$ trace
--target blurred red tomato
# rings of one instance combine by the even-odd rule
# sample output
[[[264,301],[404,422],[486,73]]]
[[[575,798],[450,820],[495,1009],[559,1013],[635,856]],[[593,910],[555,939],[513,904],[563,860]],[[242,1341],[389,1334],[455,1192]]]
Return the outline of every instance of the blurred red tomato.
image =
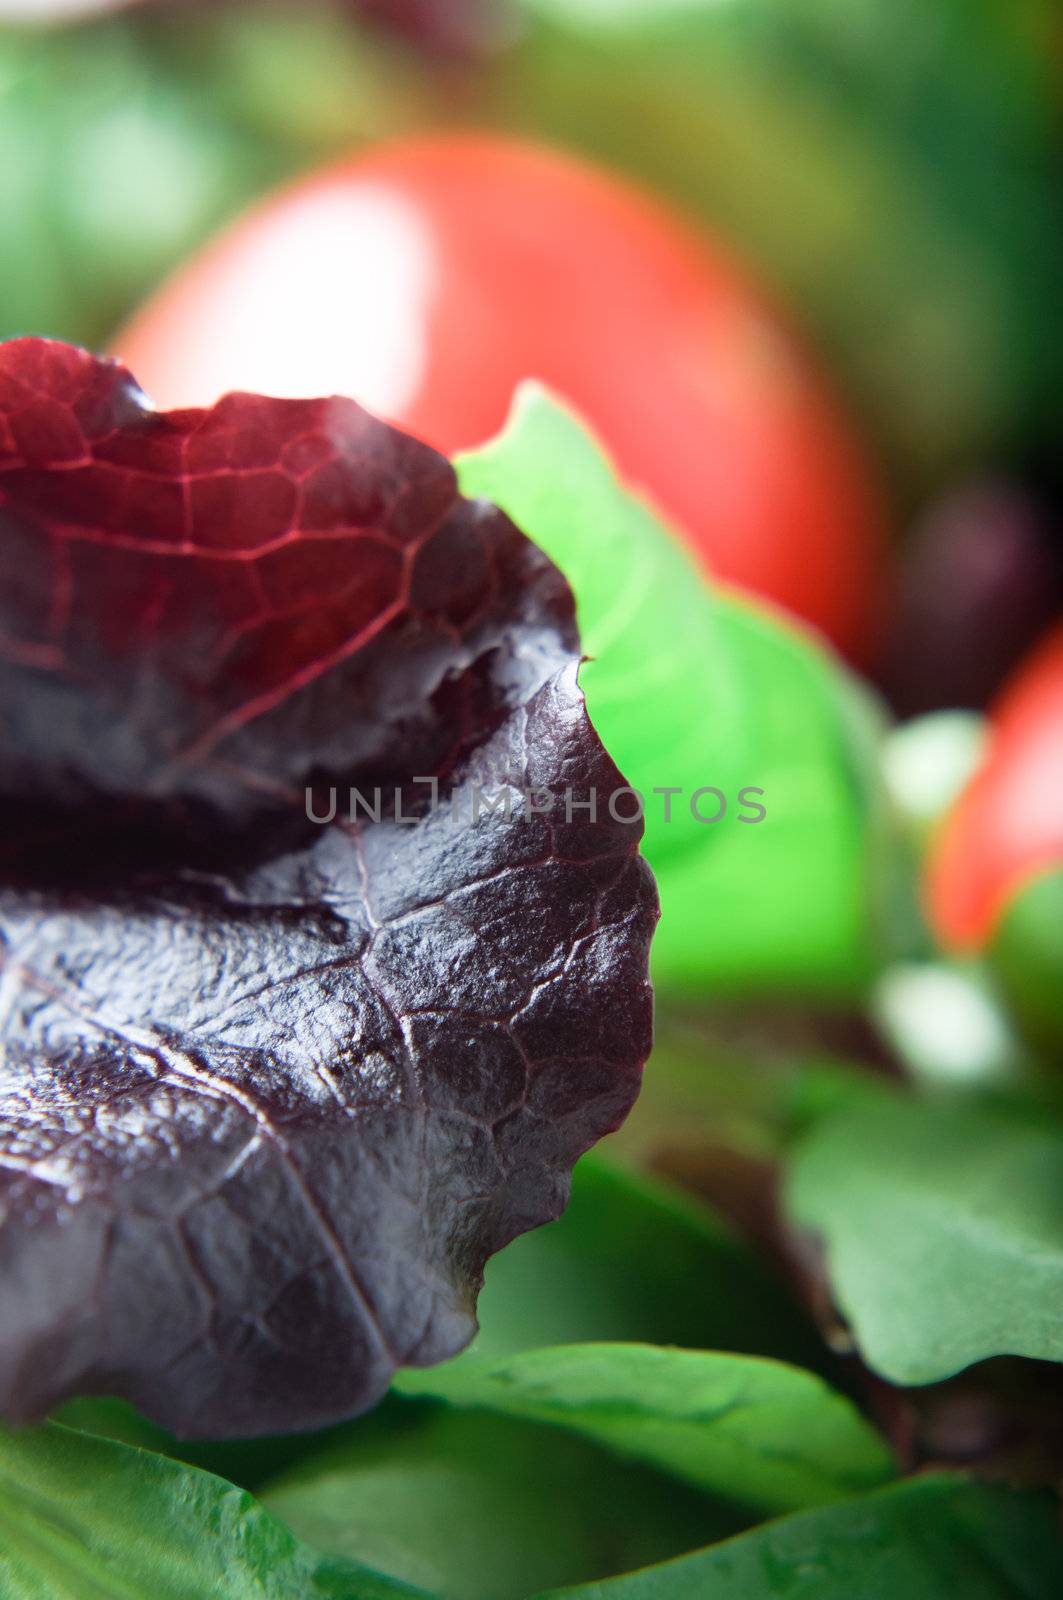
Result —
[[[1009,680],[991,711],[992,733],[985,760],[943,824],[930,857],[926,898],[931,921],[945,944],[959,948],[982,948],[992,939],[1003,915],[1021,889],[1042,871],[1063,867],[1063,624],[1053,630]]]
[[[605,173],[540,148],[490,138],[442,136],[382,147],[270,198],[199,255],[149,302],[113,345],[159,405],[206,404],[231,387],[289,396],[344,392],[450,454],[488,438],[502,426],[519,380],[536,376],[574,404],[600,435],[629,482],[649,492],[718,575],[769,597],[816,624],[853,656],[866,652],[877,607],[882,543],[877,488],[858,441],[819,372],[739,268],[666,211]]]

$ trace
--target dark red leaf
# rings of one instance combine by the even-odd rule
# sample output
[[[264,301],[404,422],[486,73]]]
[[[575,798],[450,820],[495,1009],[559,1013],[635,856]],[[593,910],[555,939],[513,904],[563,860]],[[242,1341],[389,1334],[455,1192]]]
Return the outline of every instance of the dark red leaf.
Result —
[[[517,20],[512,8],[496,0],[348,0],[355,15],[424,49],[428,54],[457,60],[474,59],[497,48],[515,32]]]
[[[156,415],[123,368],[55,343],[21,339],[0,348],[0,1410],[14,1421],[35,1418],[74,1392],[119,1392],[176,1432],[232,1435],[322,1426],[374,1402],[397,1364],[437,1362],[468,1341],[485,1257],[563,1207],[572,1160],[626,1114],[650,1043],[647,951],[657,906],[635,827],[611,819],[606,797],[623,782],[594,735],[579,691],[572,597],[558,571],[495,507],[461,500],[448,462],[343,400],[279,401],[235,394],[210,410]],[[477,784],[493,799],[505,784],[535,796],[544,814],[471,814]],[[380,821],[344,822],[348,785],[383,788]],[[320,810],[338,786],[338,820],[322,827],[306,818],[306,785]],[[565,802],[599,793],[597,821]]]

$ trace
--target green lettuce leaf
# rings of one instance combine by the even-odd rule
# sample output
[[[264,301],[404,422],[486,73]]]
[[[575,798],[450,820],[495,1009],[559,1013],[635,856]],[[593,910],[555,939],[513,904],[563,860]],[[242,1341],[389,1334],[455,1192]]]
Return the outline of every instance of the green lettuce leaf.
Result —
[[[350,1561],[320,1555],[301,1542],[247,1493],[210,1474],[155,1454],[50,1424],[20,1433],[0,1431],[0,1592],[6,1600],[181,1600],[208,1595],[214,1600],[413,1600],[420,1592]]]
[[[1063,1361],[1063,1129],[1053,1123],[1024,1120],[1001,1109],[955,1101],[921,1102],[883,1096],[877,1103],[858,1106],[818,1126],[796,1152],[788,1187],[788,1208],[796,1224],[823,1237],[835,1298],[851,1324],[865,1361],[894,1383],[919,1384],[940,1380],[977,1361],[1002,1354]]]
[[[458,1407],[475,1407],[558,1426],[592,1440],[620,1456],[641,1461],[690,1484],[772,1513],[830,1502],[886,1481],[892,1469],[888,1449],[849,1402],[808,1371],[750,1356],[629,1344],[587,1344],[529,1351],[499,1362],[468,1356],[427,1371],[403,1370],[394,1381],[401,1393],[441,1398]]]
[[[767,1524],[741,1536],[661,1566],[608,1581],[540,1596],[540,1600],[649,1600],[895,1600],[904,1595],[916,1600],[1045,1600],[1055,1600],[1063,1586],[1063,1553],[1054,1498],[940,1476],[912,1480],[845,1504],[821,1508]]]
[[[571,1203],[560,1220],[522,1236],[490,1261],[478,1305],[479,1332],[469,1353],[491,1362],[538,1346],[609,1340],[726,1348],[782,1358],[807,1367],[826,1368],[830,1359],[812,1324],[765,1265],[705,1207],[674,1188],[596,1155],[585,1157],[575,1169]],[[326,1448],[364,1439],[368,1426],[387,1427],[392,1419],[388,1404],[370,1417],[320,1433],[231,1442],[179,1440],[148,1422],[122,1401],[84,1397],[63,1407],[59,1419],[70,1426],[175,1456],[235,1481],[253,1492]]]
[[[679,540],[642,501],[626,491],[581,423],[535,384],[522,387],[509,426],[496,440],[457,461],[461,490],[499,503],[565,572],[576,594],[587,662],[581,676],[591,714],[605,742],[646,803],[645,852],[658,877],[663,915],[654,946],[654,979],[664,987],[722,992],[779,989],[846,991],[860,986],[873,968],[887,932],[882,878],[886,831],[877,766],[878,718],[854,678],[809,635],[777,616],[710,586]],[[696,790],[712,788],[724,794],[728,809],[718,822],[696,820],[690,805]],[[708,793],[697,802],[703,818],[719,811],[719,799]],[[681,788],[666,819],[665,787]],[[767,816],[754,822],[753,805],[762,805]]]
[[[263,1501],[301,1536],[320,1547],[395,1573],[449,1600],[521,1600],[536,1588],[600,1577],[661,1560],[735,1531],[749,1519],[647,1469],[620,1463],[585,1440],[516,1419],[397,1399],[389,1404],[391,1423],[388,1433],[363,1428],[262,1489]]]

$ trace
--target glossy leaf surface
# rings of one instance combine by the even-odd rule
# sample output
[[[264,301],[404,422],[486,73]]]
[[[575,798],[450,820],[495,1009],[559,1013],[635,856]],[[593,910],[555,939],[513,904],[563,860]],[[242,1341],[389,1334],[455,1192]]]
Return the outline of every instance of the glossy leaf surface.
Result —
[[[1,1401],[10,1418],[33,1418],[73,1392],[121,1393],[174,1432],[234,1435],[323,1426],[376,1400],[397,1364],[438,1361],[468,1341],[485,1256],[563,1207],[572,1160],[627,1112],[649,1044],[648,944],[656,909],[635,826],[566,810],[566,796],[622,782],[591,728],[577,687],[573,601],[560,575],[499,511],[460,500],[446,460],[343,401],[281,403],[235,395],[210,412],[154,414],[123,369],[60,345],[25,340],[0,347],[0,920],[4,986]],[[536,792],[539,804],[472,817],[477,792]],[[333,784],[344,790],[333,826],[308,821],[303,786],[323,805]],[[348,783],[378,799],[378,819],[343,820]],[[427,776],[447,803],[431,808]]]

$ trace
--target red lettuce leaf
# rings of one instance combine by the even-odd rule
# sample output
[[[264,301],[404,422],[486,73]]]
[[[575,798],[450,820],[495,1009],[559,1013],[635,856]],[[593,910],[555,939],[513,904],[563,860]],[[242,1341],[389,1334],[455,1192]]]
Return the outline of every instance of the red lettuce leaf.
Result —
[[[501,46],[517,31],[517,19],[510,9],[494,0],[348,0],[355,15],[422,48],[430,55],[474,60]]]
[[[623,782],[590,726],[578,684],[573,597],[555,567],[493,506],[461,500],[447,461],[343,400],[283,401],[233,394],[210,410],[155,414],[124,368],[51,341],[0,344],[0,1411],[15,1422],[35,1418],[75,1392],[121,1393],[174,1432],[233,1436],[323,1426],[375,1402],[397,1365],[438,1362],[469,1340],[485,1257],[563,1208],[573,1159],[624,1117],[651,1042],[647,955],[657,904],[633,824],[614,821],[605,800]],[[379,819],[347,820],[346,787],[384,788]],[[477,785],[493,800],[506,785],[536,797],[471,821]],[[304,790],[321,816],[336,785],[338,817],[325,827],[308,819]],[[565,805],[596,790],[598,816]]]

